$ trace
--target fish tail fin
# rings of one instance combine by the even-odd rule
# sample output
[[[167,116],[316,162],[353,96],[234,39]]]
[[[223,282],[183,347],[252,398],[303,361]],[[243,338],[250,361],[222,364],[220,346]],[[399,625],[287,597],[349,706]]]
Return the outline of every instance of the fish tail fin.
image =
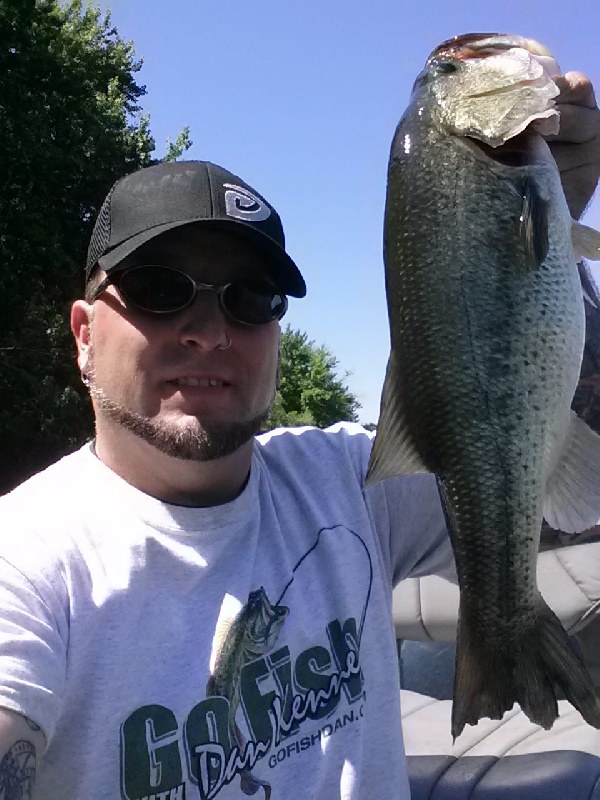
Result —
[[[466,724],[475,725],[482,718],[501,719],[504,713],[512,707],[515,701],[512,677],[512,663],[503,658],[499,658],[489,647],[485,647],[475,627],[469,623],[468,618],[461,611],[458,625],[451,727],[452,736],[454,741],[462,732]]]
[[[270,800],[271,796],[271,785],[266,781],[257,778],[248,770],[246,770],[241,773],[240,784],[241,791],[248,796],[252,796],[258,793],[262,787],[265,800]]]
[[[506,646],[496,649],[475,644],[479,638],[469,625],[460,625],[457,646],[454,698],[452,713],[452,735],[455,740],[467,724],[476,724],[481,717],[499,718],[517,702],[531,722],[549,730],[558,716],[558,706],[553,684],[560,686],[566,698],[581,714],[588,724],[600,729],[600,705],[590,676],[558,618],[541,598],[537,624],[531,632],[509,650]]]
[[[535,697],[535,691],[530,685],[536,679],[535,670],[542,668],[546,680],[559,686],[564,693],[565,697],[580,713],[586,722],[596,728],[600,728],[600,703],[592,680],[580,656],[558,618],[540,596],[540,611],[536,633],[527,644],[529,661],[536,665],[528,673],[526,660],[521,667],[517,667],[516,682],[520,695],[517,699],[530,719],[546,728],[551,728],[554,718],[547,725],[535,718],[538,712],[532,703],[529,709],[525,699],[527,695]]]

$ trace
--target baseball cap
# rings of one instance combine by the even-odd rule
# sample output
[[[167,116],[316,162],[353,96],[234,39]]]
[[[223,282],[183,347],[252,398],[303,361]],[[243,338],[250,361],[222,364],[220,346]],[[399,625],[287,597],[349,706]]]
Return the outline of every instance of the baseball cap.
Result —
[[[275,209],[255,190],[237,176],[221,167],[208,161],[180,161],[162,163],[139,170],[118,180],[112,187],[99,212],[89,246],[86,267],[86,282],[96,264],[109,274],[128,256],[151,239],[177,227],[199,223],[246,237],[266,255],[265,266],[278,289],[289,296],[302,297],[306,294],[306,286],[299,269],[285,250],[285,240],[281,220]]]

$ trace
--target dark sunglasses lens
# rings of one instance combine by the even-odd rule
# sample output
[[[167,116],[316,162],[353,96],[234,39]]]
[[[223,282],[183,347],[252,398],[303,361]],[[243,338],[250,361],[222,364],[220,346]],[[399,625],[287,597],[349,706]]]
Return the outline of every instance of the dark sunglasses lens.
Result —
[[[178,310],[186,306],[194,296],[195,287],[193,281],[184,273],[169,268],[156,265],[145,265],[138,267],[134,267],[124,271],[118,283],[119,288],[125,299],[141,309],[156,313],[166,313]]]
[[[282,317],[287,309],[287,301],[284,295],[274,293],[271,287],[266,284],[234,282],[225,287],[222,297],[223,307],[228,314],[235,319],[245,324],[256,325],[266,324]]]

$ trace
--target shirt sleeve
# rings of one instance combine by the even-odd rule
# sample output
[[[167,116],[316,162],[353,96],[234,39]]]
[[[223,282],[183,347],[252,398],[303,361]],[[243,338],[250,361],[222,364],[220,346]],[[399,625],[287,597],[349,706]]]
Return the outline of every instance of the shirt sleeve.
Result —
[[[4,558],[0,556],[0,706],[22,714],[41,727],[48,743],[52,736],[60,710],[65,682],[68,623],[63,604],[52,585],[43,577],[29,577]]]
[[[453,553],[435,477],[430,474],[418,474],[386,480],[366,491],[367,502],[383,548],[389,555],[390,580],[394,587],[405,578],[436,574],[456,581]]]
[[[395,586],[405,578],[436,574],[457,582],[452,549],[436,479],[433,474],[421,473],[387,479],[364,489],[363,494],[379,543],[391,585]],[[366,475],[371,449],[375,435],[356,424],[343,423],[328,430],[342,432],[353,459],[357,477],[362,487]]]

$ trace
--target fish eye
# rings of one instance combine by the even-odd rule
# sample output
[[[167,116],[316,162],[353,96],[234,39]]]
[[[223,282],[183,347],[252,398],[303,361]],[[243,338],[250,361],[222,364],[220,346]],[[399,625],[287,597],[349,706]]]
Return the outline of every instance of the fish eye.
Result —
[[[450,74],[458,71],[458,65],[452,61],[441,60],[435,62],[435,66],[437,71],[444,74]]]

